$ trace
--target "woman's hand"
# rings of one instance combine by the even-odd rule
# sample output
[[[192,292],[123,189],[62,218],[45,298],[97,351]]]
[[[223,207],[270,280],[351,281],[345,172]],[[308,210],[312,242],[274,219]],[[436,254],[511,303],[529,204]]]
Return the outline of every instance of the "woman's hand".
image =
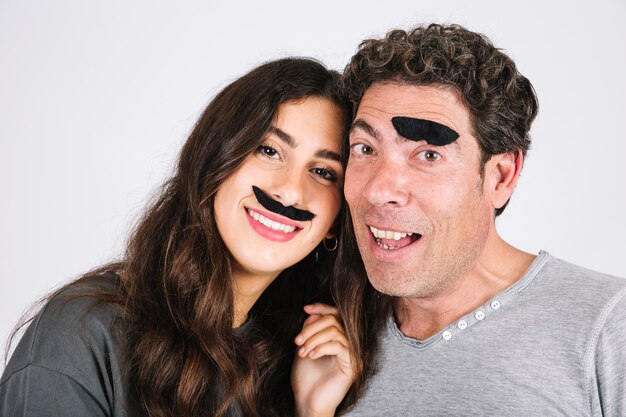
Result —
[[[347,339],[336,308],[320,303],[304,306],[304,311],[310,315],[304,322],[302,331],[295,337],[295,342],[298,347],[291,374],[291,381],[296,403],[296,412],[299,417],[321,417],[334,416],[335,411],[354,381],[354,374]]]

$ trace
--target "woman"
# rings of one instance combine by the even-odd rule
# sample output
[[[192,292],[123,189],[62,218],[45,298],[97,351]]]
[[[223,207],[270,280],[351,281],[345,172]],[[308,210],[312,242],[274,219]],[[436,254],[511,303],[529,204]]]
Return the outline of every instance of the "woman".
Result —
[[[0,380],[0,415],[205,416],[281,416],[297,414],[332,415],[352,381],[350,356],[335,309],[321,303],[304,306],[309,318],[304,322],[303,306],[313,301],[328,301],[322,276],[329,269],[331,252],[337,245],[335,221],[341,206],[342,167],[339,160],[340,139],[346,132],[348,115],[346,105],[336,91],[337,74],[308,59],[284,59],[261,65],[225,88],[208,105],[181,151],[177,170],[140,221],[120,262],[103,266],[56,292],[27,330]],[[298,363],[291,376],[291,364],[298,346]]]

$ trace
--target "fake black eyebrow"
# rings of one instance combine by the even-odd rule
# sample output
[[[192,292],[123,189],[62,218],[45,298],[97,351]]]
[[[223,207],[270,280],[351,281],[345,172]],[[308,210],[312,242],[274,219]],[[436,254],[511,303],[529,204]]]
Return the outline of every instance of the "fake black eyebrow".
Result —
[[[436,146],[444,146],[454,142],[459,138],[459,134],[452,129],[442,124],[429,120],[398,116],[392,118],[392,123],[398,134],[407,139],[413,141],[425,140],[429,144]]]

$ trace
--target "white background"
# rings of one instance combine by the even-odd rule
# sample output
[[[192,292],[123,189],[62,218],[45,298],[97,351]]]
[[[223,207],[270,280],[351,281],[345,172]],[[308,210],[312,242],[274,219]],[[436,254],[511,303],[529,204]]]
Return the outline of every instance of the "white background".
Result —
[[[129,230],[150,195],[170,173],[179,150],[200,111],[219,89],[261,61],[291,55],[314,56],[335,69],[342,69],[362,39],[423,22],[456,22],[487,35],[513,58],[538,91],[541,112],[532,130],[533,144],[513,200],[498,223],[501,234],[514,245],[534,253],[543,248],[563,259],[626,278],[626,206],[624,180],[626,99],[626,4],[625,0],[584,2],[554,1],[499,2],[491,1],[292,1],[168,2],[164,1],[0,0],[0,340],[4,340],[24,309],[55,286],[121,254]]]

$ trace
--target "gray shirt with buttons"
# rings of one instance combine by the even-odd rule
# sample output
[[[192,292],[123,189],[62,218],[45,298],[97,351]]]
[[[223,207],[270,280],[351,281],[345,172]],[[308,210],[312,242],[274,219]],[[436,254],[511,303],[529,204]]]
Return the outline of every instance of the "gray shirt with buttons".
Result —
[[[426,340],[416,340],[403,336],[391,317],[382,335],[379,370],[370,381],[363,396],[348,416],[538,416],[626,416],[626,280],[605,275],[567,263],[541,252],[524,276],[515,284],[474,311]]]

